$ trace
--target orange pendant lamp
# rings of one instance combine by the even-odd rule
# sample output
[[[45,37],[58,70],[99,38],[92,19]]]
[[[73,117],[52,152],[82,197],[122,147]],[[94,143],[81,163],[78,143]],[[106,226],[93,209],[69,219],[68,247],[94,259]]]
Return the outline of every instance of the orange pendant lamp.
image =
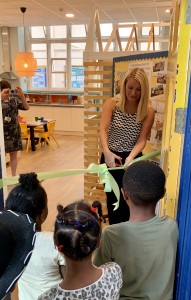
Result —
[[[32,52],[28,52],[24,51],[26,52],[18,52],[14,63],[15,69],[15,70],[20,77],[25,76],[34,76],[34,73],[37,69],[37,62],[35,58],[34,59],[34,55]],[[20,9],[23,14],[23,21],[24,33],[24,37],[25,39],[25,35],[24,16],[25,11],[26,13],[26,9],[25,7],[21,7]],[[24,44],[25,46],[25,43]],[[26,50],[26,47],[25,48]]]

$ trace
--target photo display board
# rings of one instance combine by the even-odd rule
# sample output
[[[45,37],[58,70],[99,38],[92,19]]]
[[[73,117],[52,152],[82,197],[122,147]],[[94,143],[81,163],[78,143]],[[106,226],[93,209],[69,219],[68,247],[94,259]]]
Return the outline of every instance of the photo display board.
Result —
[[[151,104],[155,111],[155,118],[154,122],[148,142],[150,150],[154,150],[159,148],[161,144],[162,140],[162,133],[164,118],[164,112],[166,100],[166,96],[165,92],[167,81],[168,51],[163,51],[161,52],[150,53],[114,58],[113,61],[113,96],[119,99],[120,95],[120,88],[123,81],[127,74],[131,69],[138,68],[143,68],[148,76],[149,84],[149,99]]]

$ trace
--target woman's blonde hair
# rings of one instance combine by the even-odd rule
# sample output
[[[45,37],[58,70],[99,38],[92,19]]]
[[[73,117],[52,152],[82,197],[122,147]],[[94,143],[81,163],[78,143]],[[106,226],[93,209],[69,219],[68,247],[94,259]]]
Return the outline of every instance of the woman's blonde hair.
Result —
[[[137,116],[136,121],[138,122],[143,120],[147,114],[149,99],[149,85],[148,78],[144,70],[140,68],[134,68],[128,73],[123,82],[121,88],[120,99],[118,105],[122,112],[125,112],[126,94],[126,84],[128,80],[132,78],[133,79],[137,80],[140,83],[141,87],[141,95],[140,100],[138,106],[137,112]]]

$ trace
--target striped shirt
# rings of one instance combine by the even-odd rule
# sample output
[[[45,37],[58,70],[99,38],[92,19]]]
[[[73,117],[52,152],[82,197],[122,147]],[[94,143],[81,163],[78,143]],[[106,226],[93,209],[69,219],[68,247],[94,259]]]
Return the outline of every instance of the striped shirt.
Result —
[[[141,130],[142,124],[140,120],[137,124],[136,119],[137,114],[128,114],[124,112],[121,111],[119,107],[116,106],[116,107],[113,113],[108,131],[108,145],[110,150],[112,151],[123,152],[127,152],[132,150],[139,136]]]

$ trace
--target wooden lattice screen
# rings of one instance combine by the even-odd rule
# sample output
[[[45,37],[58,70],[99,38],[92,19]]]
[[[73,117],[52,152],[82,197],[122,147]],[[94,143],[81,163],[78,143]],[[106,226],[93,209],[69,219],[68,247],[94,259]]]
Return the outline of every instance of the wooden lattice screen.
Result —
[[[118,57],[145,53],[145,50],[141,51],[140,46],[142,42],[147,42],[147,53],[156,49],[155,43],[159,43],[162,48],[169,50],[169,58],[176,59],[179,22],[180,5],[178,0],[172,12],[171,23],[167,22],[144,24],[115,24],[111,33],[105,45],[103,43],[101,34],[98,9],[96,11],[89,25],[88,30],[86,46],[84,53],[85,81],[84,95],[85,101],[85,128],[84,132],[85,140],[84,150],[85,152],[84,159],[85,169],[89,166],[90,163],[99,163],[100,157],[102,151],[99,138],[99,132],[100,118],[103,104],[112,94],[112,66],[113,58]],[[96,199],[103,201],[105,204],[105,194],[102,187],[98,182],[98,176],[95,174],[86,174],[84,177],[84,198],[91,202]],[[131,33],[126,40],[126,45],[124,48],[124,38],[121,40],[119,29],[131,27]],[[148,39],[143,39],[140,33],[143,27],[150,27]],[[162,33],[158,37],[155,33],[155,27],[160,27]],[[112,43],[116,44],[112,51]],[[168,145],[165,144],[165,148],[168,149]],[[98,50],[95,46],[97,42]],[[168,26],[169,28],[169,37],[168,34]]]
[[[89,166],[90,163],[99,163],[102,150],[99,138],[99,134],[100,118],[103,104],[112,94],[112,61],[84,61],[85,75],[85,81],[84,96],[85,120],[84,135],[85,139],[84,146],[84,159],[85,169]],[[95,200],[103,201],[103,208],[105,205],[105,194],[103,190],[103,185],[98,184],[98,178],[97,174],[84,174],[84,198],[91,202]]]

